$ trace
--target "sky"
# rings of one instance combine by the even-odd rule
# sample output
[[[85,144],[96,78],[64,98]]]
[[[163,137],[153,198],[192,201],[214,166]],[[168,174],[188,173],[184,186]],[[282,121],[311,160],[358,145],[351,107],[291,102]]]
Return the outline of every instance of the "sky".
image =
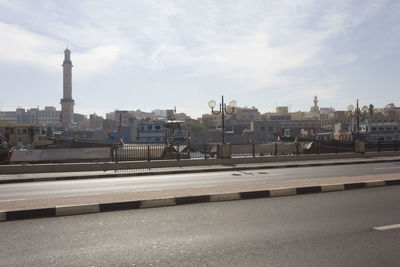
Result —
[[[372,104],[376,107],[383,107],[390,102],[400,106],[400,22],[400,1],[352,0],[323,1],[319,0],[238,0],[232,1],[218,0],[145,0],[125,1],[119,0],[21,1],[0,0],[0,110],[14,110],[18,107],[30,108],[34,107],[55,106],[59,109],[62,96],[62,63],[66,46],[71,50],[72,70],[72,90],[76,113],[101,115],[116,110],[134,110],[175,109],[195,118],[210,112],[208,101],[212,99],[219,103],[223,94],[226,101],[236,100],[240,107],[256,107],[261,112],[275,111],[276,106],[289,106],[291,111],[309,111],[315,94],[318,98],[320,107],[334,107],[338,110],[344,110],[358,98],[361,106]]]

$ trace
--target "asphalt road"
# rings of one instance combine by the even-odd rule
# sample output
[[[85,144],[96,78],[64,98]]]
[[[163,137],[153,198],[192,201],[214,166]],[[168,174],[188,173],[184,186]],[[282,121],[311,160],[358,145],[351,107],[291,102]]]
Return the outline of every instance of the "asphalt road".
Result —
[[[312,167],[290,168],[244,171],[235,171],[202,173],[144,176],[102,178],[79,180],[57,181],[27,183],[9,184],[0,184],[0,201],[10,200],[42,198],[97,194],[117,192],[125,192],[168,189],[222,185],[256,183],[280,180],[288,180],[322,178],[345,177],[379,174],[400,173],[400,162],[393,162],[389,163],[382,163],[362,164]]]
[[[378,231],[373,227],[400,224],[400,186],[387,187],[275,198],[212,203],[95,214],[8,222],[0,223],[0,266],[184,266],[400,266],[400,228]]]

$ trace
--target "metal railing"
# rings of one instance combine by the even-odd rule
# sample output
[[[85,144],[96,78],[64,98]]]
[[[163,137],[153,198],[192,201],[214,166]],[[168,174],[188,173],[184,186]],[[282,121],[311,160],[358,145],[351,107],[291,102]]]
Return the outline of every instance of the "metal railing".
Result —
[[[154,144],[149,145],[135,144],[125,144],[121,145],[113,146],[111,152],[111,160],[115,162],[122,161],[133,161],[173,159],[179,160],[213,159],[220,157],[220,144],[198,144],[176,145]],[[356,142],[331,141],[302,141],[298,142],[275,142],[260,144],[230,144],[231,158],[260,157],[270,157],[284,155],[296,155],[305,154],[350,153],[356,151]],[[400,147],[400,144],[396,141],[392,142],[387,142],[365,143],[365,152],[398,151]]]

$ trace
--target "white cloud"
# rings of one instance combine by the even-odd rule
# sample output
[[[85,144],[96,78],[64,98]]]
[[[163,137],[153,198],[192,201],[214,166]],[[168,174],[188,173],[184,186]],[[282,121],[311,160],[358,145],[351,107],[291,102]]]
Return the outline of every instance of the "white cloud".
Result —
[[[63,56],[62,52],[68,42],[71,52],[72,61],[75,66],[73,75],[80,80],[84,79],[90,93],[104,85],[103,74],[107,72],[108,88],[112,85],[123,95],[132,96],[132,86],[149,90],[153,87],[156,95],[158,90],[173,90],[178,95],[189,88],[195,91],[208,90],[212,82],[238,95],[256,92],[263,96],[267,94],[263,88],[288,92],[295,90],[309,96],[317,85],[324,96],[334,99],[334,95],[326,93],[341,86],[339,78],[320,82],[317,73],[339,66],[358,63],[357,51],[349,49],[335,50],[336,41],[347,38],[357,29],[374,17],[385,5],[386,1],[371,1],[359,3],[352,1],[337,1],[330,3],[315,0],[303,1],[286,0],[254,1],[165,1],[148,0],[142,1],[120,1],[34,2],[14,2],[10,4],[1,4],[4,11],[0,11],[0,61],[28,63],[49,71],[59,71]],[[155,107],[164,101],[155,99]],[[181,99],[190,97],[183,94]]]
[[[54,46],[59,46],[60,44],[46,37],[25,30],[15,25],[11,25],[0,22],[0,34],[1,38],[0,45],[0,61],[31,63],[35,65],[40,65],[48,68],[53,66],[58,63],[56,55],[50,52],[54,50]]]
[[[5,24],[0,22],[0,35],[5,42],[0,42],[0,61],[4,61],[18,63],[26,63],[46,69],[48,71],[59,71],[58,66],[62,64],[63,56],[63,51],[65,48],[65,43],[42,35],[37,34],[14,25]],[[79,72],[76,73],[78,77],[83,77],[87,75],[97,73],[112,68],[114,63],[117,62],[121,55],[122,47],[115,45],[100,45],[78,52],[72,52],[72,62],[78,66]]]
[[[79,70],[75,72],[77,77],[85,77],[91,74],[97,74],[100,72],[105,71],[113,67],[113,63],[117,62],[120,56],[121,48],[117,46],[110,45],[106,46],[102,46],[96,47],[88,51],[81,53],[80,52],[73,54],[71,54],[71,58],[73,62]]]

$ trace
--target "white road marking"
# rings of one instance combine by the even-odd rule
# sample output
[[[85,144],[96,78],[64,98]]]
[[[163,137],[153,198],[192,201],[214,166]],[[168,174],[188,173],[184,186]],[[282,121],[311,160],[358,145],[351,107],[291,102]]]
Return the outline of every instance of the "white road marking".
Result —
[[[400,224],[392,224],[394,225],[389,225],[376,227],[372,228],[379,231],[393,229],[400,228]]]
[[[0,200],[0,202],[16,201],[20,201],[25,200],[27,199],[6,199],[4,200]]]

